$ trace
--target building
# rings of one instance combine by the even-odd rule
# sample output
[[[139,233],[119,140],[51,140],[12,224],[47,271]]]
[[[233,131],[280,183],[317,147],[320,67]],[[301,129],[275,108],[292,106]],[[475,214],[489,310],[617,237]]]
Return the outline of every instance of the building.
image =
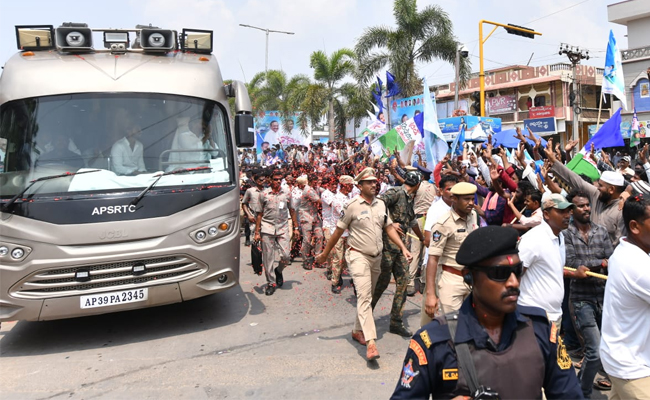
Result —
[[[636,109],[641,128],[647,130],[650,123],[650,0],[629,0],[609,5],[607,9],[609,22],[627,26],[628,49],[621,51],[628,110],[622,114],[622,124],[624,129],[629,127],[631,123],[633,110]],[[644,137],[650,137],[650,131]]]
[[[599,101],[604,69],[591,66],[577,64],[577,73],[578,93],[572,97],[572,66],[569,62],[539,66],[531,66],[515,65],[486,71],[485,80],[486,116],[502,118],[502,129],[511,129],[517,126],[531,126],[534,131],[544,137],[553,137],[556,142],[566,143],[567,139],[572,137],[572,119],[577,117],[579,122],[579,131],[582,145],[588,140],[590,127],[598,122]],[[439,119],[453,116],[455,83],[450,83],[436,87],[437,110]],[[459,108],[470,114],[467,107],[471,102],[470,95],[480,89],[478,74],[473,74],[466,87],[459,92]],[[601,109],[601,123],[610,117],[611,105],[607,95]],[[579,107],[578,113],[574,113],[571,103],[571,97]]]

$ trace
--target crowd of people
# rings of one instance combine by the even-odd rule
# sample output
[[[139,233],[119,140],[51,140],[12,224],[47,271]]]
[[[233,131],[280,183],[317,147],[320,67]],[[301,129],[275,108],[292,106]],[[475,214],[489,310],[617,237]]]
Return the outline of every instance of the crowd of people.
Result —
[[[357,300],[357,314],[351,337],[366,348],[368,361],[379,358],[373,309],[393,278],[396,286],[390,316],[389,332],[406,337],[412,337],[393,398],[438,397],[498,392],[505,398],[541,398],[542,387],[547,398],[590,398],[593,388],[611,391],[610,399],[645,398],[650,392],[650,273],[650,169],[648,143],[631,155],[592,150],[584,156],[600,169],[600,178],[594,181],[567,168],[577,143],[543,145],[539,137],[516,130],[520,145],[511,155],[505,148],[493,146],[491,136],[486,143],[465,144],[461,156],[447,156],[435,165],[428,165],[418,151],[406,161],[396,149],[375,155],[368,142],[342,141],[307,146],[270,146],[260,158],[250,151],[241,152],[241,193],[245,244],[250,247],[254,272],[266,278],[265,294],[270,296],[284,283],[282,271],[297,258],[304,269],[324,268],[334,294],[341,293],[343,270],[347,269]],[[422,293],[420,326],[415,335],[405,326],[402,314],[406,298],[418,292]]]

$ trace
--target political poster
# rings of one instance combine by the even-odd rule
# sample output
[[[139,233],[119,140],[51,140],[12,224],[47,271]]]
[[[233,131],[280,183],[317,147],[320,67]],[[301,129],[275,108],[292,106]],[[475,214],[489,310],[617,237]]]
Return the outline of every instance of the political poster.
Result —
[[[301,145],[308,146],[311,141],[311,133],[304,137],[298,125],[297,120],[299,114],[297,113],[288,118],[282,118],[280,111],[260,111],[255,118],[255,140],[258,155],[262,153],[265,149],[279,143],[284,147],[291,145]],[[287,127],[286,128],[284,122],[288,119]]]
[[[423,99],[422,95],[419,95],[406,98],[391,100],[390,118],[391,126],[394,127],[411,119],[417,114],[421,113],[423,110]]]

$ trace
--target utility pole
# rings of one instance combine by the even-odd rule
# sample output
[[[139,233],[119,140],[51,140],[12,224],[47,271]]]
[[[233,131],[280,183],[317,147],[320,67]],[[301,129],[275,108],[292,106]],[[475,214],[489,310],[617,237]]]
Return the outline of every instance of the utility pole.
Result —
[[[272,33],[279,33],[291,35],[293,35],[296,33],[290,32],[274,30],[271,30],[267,28],[262,28],[254,26],[243,24],[239,24],[239,26],[255,29],[259,30],[264,31],[266,35],[265,58],[265,77],[268,71],[268,48],[269,34]]]
[[[559,55],[566,54],[572,65],[572,91],[570,95],[572,110],[573,110],[572,133],[572,140],[579,140],[580,136],[578,132],[579,128],[579,114],[581,113],[581,109],[576,102],[577,98],[577,65],[583,59],[589,60],[589,54],[588,50],[582,50],[578,47],[571,46],[565,43],[561,43],[559,51]]]
[[[463,45],[458,44],[457,48],[455,62],[455,78],[454,111],[459,109],[458,108],[460,84],[459,72],[460,64],[460,57],[467,58],[469,54],[468,49]]]

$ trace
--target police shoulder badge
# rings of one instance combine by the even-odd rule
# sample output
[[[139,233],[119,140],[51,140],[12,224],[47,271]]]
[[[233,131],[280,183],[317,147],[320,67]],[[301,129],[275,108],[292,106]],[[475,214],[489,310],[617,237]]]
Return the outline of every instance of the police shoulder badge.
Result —
[[[400,385],[407,389],[411,389],[411,385],[414,379],[419,375],[420,371],[414,371],[413,364],[413,360],[409,359],[407,363],[404,365],[402,375],[400,379]]]
[[[427,348],[430,348],[432,344],[432,343],[429,336],[427,331],[425,330],[423,330],[420,334],[420,338],[421,338],[424,344]]]
[[[414,352],[418,359],[419,365],[427,365],[428,363],[425,352],[424,351],[418,342],[413,339],[410,340],[409,349],[410,349]]]
[[[572,363],[571,359],[562,340],[561,336],[556,337],[558,341],[557,348],[557,363],[560,369],[565,370],[569,369],[571,367]]]
[[[433,232],[432,237],[433,242],[438,242],[442,239],[441,238],[442,235],[440,231],[436,230],[437,231]]]

